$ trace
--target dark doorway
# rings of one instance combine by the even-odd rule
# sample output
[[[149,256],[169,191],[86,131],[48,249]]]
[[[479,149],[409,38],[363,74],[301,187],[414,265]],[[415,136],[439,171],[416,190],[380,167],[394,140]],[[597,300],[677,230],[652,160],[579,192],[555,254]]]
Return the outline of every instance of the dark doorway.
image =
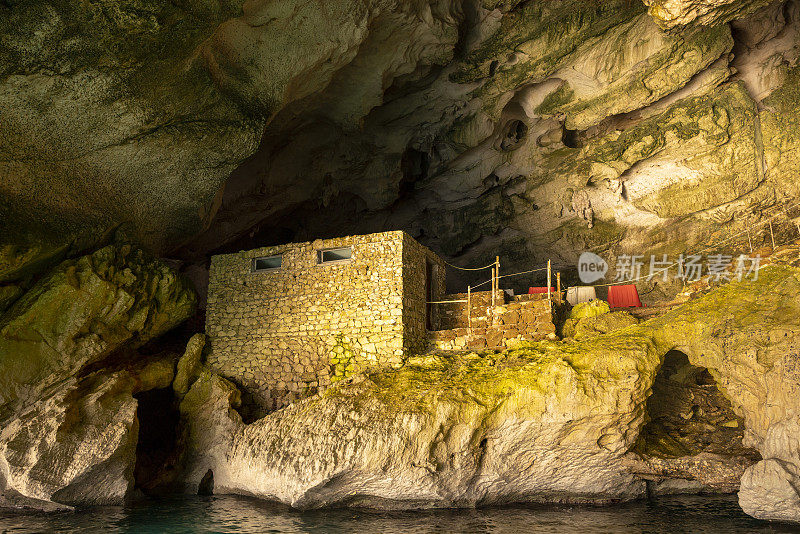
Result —
[[[177,473],[176,468],[179,458],[180,424],[180,415],[172,387],[157,389],[142,392],[133,396],[138,400],[137,415],[139,430],[134,471],[135,487],[147,494],[157,494],[170,491]]]

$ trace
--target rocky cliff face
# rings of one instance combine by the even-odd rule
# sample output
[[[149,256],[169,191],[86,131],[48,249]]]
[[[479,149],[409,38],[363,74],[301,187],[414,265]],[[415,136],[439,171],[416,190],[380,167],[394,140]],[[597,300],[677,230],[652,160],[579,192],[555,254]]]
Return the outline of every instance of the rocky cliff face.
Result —
[[[137,404],[134,393],[171,386],[175,359],[169,354],[142,356],[133,350],[176,326],[194,312],[195,296],[187,282],[161,263],[129,245],[106,246],[92,254],[64,262],[30,287],[11,307],[0,314],[0,508],[41,507],[43,502],[74,504],[119,504],[131,493],[138,435]]]
[[[612,255],[620,251],[671,252],[732,235],[796,199],[797,91],[800,6],[794,1],[704,1],[520,2],[388,1],[278,4],[266,1],[169,4],[116,1],[77,6],[64,2],[13,2],[0,5],[0,108],[4,117],[0,138],[1,195],[0,280],[14,280],[93,243],[117,225],[149,248],[202,263],[208,251],[387,229],[405,229],[431,247],[466,265],[502,254],[510,271],[551,258],[566,268],[587,247]],[[779,239],[795,236],[793,224],[779,224]]]
[[[215,491],[248,494],[306,508],[342,504],[388,507],[453,506],[528,501],[559,502],[608,502],[673,491],[731,491],[741,476],[740,503],[746,512],[760,518],[800,521],[800,496],[796,490],[799,461],[796,444],[800,383],[797,353],[800,270],[776,266],[764,269],[757,282],[731,283],[654,320],[567,343],[542,342],[523,349],[498,353],[410,358],[402,369],[369,373],[245,426],[236,411],[240,393],[231,383],[206,371],[201,372],[180,406],[189,428],[186,481],[190,491],[213,475]],[[654,387],[661,366],[667,381]],[[668,411],[684,412],[669,422]],[[676,431],[656,429],[665,423]],[[669,395],[667,404],[658,395]]]
[[[730,488],[741,476],[740,503],[753,516],[798,521],[798,457],[797,271],[777,267],[756,284],[733,284],[645,325],[617,315],[571,325],[576,339],[503,354],[410,359],[403,370],[370,374],[246,426],[237,414],[238,389],[201,368],[202,341],[195,338],[173,377],[176,355],[135,352],[192,314],[196,296],[181,276],[137,247],[178,258],[201,281],[209,252],[369,231],[403,229],[459,264],[484,264],[500,253],[505,270],[525,270],[550,258],[560,267],[571,266],[580,252],[678,254],[725,240],[728,253],[763,244],[770,234],[745,230],[774,217],[777,242],[797,238],[800,5],[796,0],[612,0],[607,2],[498,0],[182,1],[117,0],[77,3],[64,0],[0,0],[0,507],[119,502],[132,494],[133,480],[149,467],[136,465],[142,393],[173,387],[191,443],[181,459],[187,487],[249,493],[309,508],[332,503],[437,506],[532,500],[609,501],[666,491]],[[702,429],[735,437],[736,445],[699,458],[693,447],[707,438]],[[661,410],[650,390],[682,394],[678,412]],[[682,442],[670,432],[687,416],[696,431]],[[662,364],[673,350],[687,360]],[[107,244],[124,235],[137,246]]]
[[[622,1],[599,4],[563,1],[481,5],[457,20],[463,36],[449,61],[392,79],[382,74],[386,88],[367,113],[341,112],[341,106],[352,110],[354,72],[346,68],[324,91],[278,113],[270,123],[256,155],[233,174],[212,227],[188,246],[189,255],[234,239],[228,247],[245,249],[252,243],[404,227],[428,245],[463,264],[478,264],[501,254],[509,271],[524,270],[549,258],[564,266],[574,265],[577,252],[590,248],[610,256],[622,251],[670,253],[729,237],[795,198],[793,147],[794,66],[797,59],[797,7],[794,3],[681,5],[670,20],[662,7]],[[794,236],[796,229],[785,221],[779,227],[779,240]],[[378,47],[365,45],[362,50],[377,53]],[[731,246],[748,246],[742,237]],[[753,235],[757,246],[766,236]]]

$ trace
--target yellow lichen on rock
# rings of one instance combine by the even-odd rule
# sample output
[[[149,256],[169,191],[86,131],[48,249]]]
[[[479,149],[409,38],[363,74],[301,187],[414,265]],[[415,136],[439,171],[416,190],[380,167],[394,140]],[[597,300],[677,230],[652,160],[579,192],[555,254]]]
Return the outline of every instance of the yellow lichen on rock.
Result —
[[[764,460],[746,470],[740,496],[744,510],[756,516],[798,520],[754,488],[789,488],[800,460],[795,450],[785,446],[788,429],[797,424],[800,389],[794,334],[800,333],[800,269],[776,265],[763,268],[758,279],[733,282],[678,307],[659,318],[606,333],[567,342],[540,341],[515,350],[430,355],[408,358],[403,368],[365,372],[343,380],[323,393],[296,403],[247,425],[241,425],[228,400],[231,394],[226,388],[199,388],[214,378],[210,376],[194,385],[187,398],[204,397],[206,401],[182,406],[185,418],[204,421],[202,441],[189,444],[193,460],[186,482],[194,485],[209,468],[225,491],[276,499],[298,507],[317,507],[337,503],[379,506],[458,506],[516,501],[601,502],[644,496],[646,482],[631,470],[631,450],[646,420],[646,401],[665,355],[676,348],[684,352],[693,366],[706,368],[744,423],[744,445],[783,461]]]

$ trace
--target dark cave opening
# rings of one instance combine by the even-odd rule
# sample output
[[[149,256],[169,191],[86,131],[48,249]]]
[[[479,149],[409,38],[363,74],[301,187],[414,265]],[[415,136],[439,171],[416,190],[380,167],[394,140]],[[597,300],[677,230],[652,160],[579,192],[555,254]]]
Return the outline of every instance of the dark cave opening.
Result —
[[[744,469],[762,458],[756,450],[744,446],[744,420],[735,413],[729,400],[722,394],[709,370],[692,365],[684,352],[674,350],[667,353],[652,387],[652,393],[646,403],[648,419],[632,449],[648,464],[649,476],[643,477],[659,483],[680,481],[692,486],[700,492],[735,492]]]
[[[519,147],[527,136],[528,131],[528,127],[522,120],[512,120],[505,126],[505,133],[500,144],[500,149],[503,151],[510,151]]]
[[[564,127],[562,135],[562,142],[566,147],[571,148],[580,148],[579,130],[571,130]]]
[[[233,381],[241,393],[239,406],[232,406],[242,419],[243,423],[248,425],[267,415],[271,411],[271,406],[264,406],[264,403],[255,398],[250,391],[237,381]]]
[[[404,200],[412,196],[417,182],[427,177],[430,166],[430,158],[428,154],[409,146],[402,155],[400,164],[402,173],[402,177],[398,186],[398,196],[396,202]]]
[[[706,452],[717,454],[727,454],[745,455],[753,451],[742,446],[744,430],[743,419],[734,413],[731,403],[725,398],[708,370],[691,364],[683,352],[674,350],[667,353],[653,385],[652,393],[646,402],[649,421],[642,430],[635,448],[638,452],[650,455],[674,458]]]
[[[171,387],[155,389],[135,394],[138,403],[137,410],[137,419],[139,423],[139,430],[134,471],[134,487],[147,495],[169,492],[176,475],[180,452],[181,433],[180,414],[178,407],[178,401]]]

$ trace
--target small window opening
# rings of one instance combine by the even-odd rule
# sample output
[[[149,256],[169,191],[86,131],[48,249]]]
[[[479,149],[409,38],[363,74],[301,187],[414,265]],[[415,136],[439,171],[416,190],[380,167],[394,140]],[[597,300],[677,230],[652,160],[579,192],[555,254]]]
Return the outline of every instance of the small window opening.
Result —
[[[332,249],[322,250],[318,251],[318,263],[321,264],[345,261],[352,259],[352,247],[343,247]]]
[[[256,258],[253,260],[252,269],[253,272],[268,271],[280,269],[282,265],[282,255],[277,255],[273,256]]]

